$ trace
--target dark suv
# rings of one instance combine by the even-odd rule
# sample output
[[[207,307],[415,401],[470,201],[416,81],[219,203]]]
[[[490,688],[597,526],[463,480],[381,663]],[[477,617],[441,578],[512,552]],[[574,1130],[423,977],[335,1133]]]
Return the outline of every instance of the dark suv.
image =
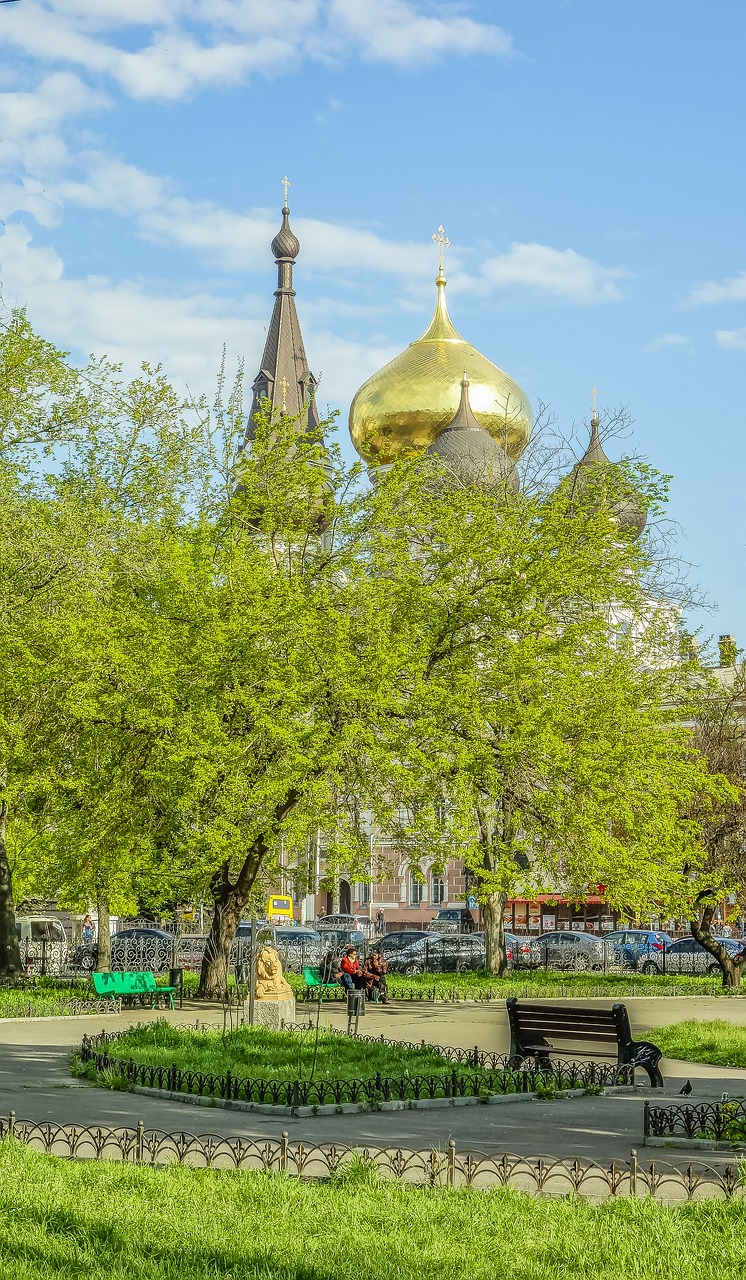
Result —
[[[473,933],[476,929],[476,923],[470,909],[465,908],[444,908],[440,909],[430,925],[431,931],[438,933]]]

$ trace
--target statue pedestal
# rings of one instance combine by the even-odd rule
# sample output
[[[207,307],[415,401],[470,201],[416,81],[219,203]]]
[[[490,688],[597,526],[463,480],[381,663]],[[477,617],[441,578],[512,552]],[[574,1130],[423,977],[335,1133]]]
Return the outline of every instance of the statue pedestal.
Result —
[[[296,1016],[295,998],[291,997],[277,1000],[254,1000],[254,1025],[265,1027],[272,1030],[282,1030],[282,1024],[294,1024]],[[244,1004],[244,1021],[248,1021],[249,1004],[247,1000]]]

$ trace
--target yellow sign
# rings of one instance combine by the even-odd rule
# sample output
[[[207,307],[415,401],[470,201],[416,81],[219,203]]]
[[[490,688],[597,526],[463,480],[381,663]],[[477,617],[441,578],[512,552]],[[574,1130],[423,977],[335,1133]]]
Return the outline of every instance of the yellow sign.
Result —
[[[293,907],[292,898],[288,896],[274,895],[267,900],[267,919],[269,923],[292,923],[293,917]]]

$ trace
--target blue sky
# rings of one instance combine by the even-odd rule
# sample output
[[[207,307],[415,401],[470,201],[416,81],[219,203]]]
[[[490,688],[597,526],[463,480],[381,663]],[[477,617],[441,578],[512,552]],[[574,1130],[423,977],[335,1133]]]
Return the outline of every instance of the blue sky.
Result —
[[[447,259],[451,314],[461,333],[522,384],[533,403],[548,402],[564,430],[588,417],[595,382],[602,410],[626,405],[635,420],[633,436],[613,447],[639,450],[673,479],[671,514],[681,525],[680,550],[720,612],[696,615],[708,633],[731,632],[746,646],[744,389],[746,384],[746,240],[744,236],[744,127],[746,7],[737,0],[604,3],[593,0],[483,0],[454,4],[403,0],[22,0],[0,6],[0,275],[6,303],[25,304],[36,327],[78,356],[105,350],[133,371],[141,359],[161,360],[175,381],[201,391],[212,386],[223,343],[254,377],[271,306],[275,270],[267,247],[278,225],[282,175],[290,176],[293,225],[302,245],[295,281],[310,366],[321,376],[320,402],[345,412],[358,385],[423,330],[432,312],[436,258],[430,235],[441,222],[453,243]]]

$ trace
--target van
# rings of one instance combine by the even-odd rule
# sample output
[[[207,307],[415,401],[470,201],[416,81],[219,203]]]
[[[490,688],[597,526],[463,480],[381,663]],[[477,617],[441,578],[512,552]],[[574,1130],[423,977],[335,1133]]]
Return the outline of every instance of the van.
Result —
[[[16,921],[16,930],[19,941],[22,966],[29,973],[44,974],[58,974],[65,971],[67,967],[68,947],[67,938],[63,924],[54,916],[17,916]]]

